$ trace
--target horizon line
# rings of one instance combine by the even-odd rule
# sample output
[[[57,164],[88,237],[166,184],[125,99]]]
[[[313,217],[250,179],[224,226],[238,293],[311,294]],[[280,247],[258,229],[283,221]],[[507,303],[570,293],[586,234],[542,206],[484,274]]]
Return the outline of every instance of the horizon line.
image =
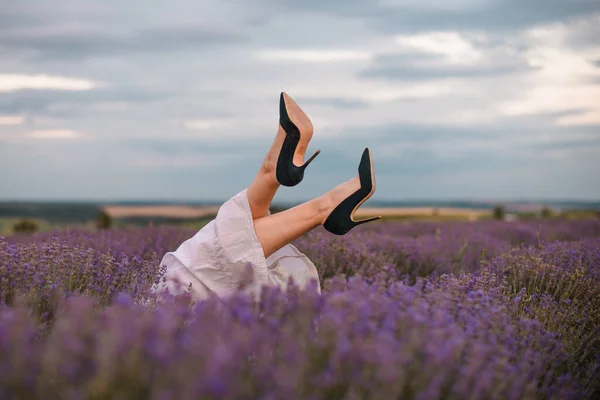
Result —
[[[371,200],[370,203],[403,203],[454,202],[477,203],[491,204],[498,203],[546,203],[550,202],[555,203],[600,203],[600,198],[593,199],[581,198],[560,198],[556,197],[536,198],[517,197],[507,198],[480,198],[457,197],[453,198],[430,198],[412,199],[404,198]],[[134,199],[120,199],[116,198],[108,199],[100,199],[84,198],[80,199],[38,198],[12,198],[4,199],[0,198],[0,204],[5,203],[68,203],[91,204],[112,204],[131,203],[166,204],[222,204],[228,199]],[[286,201],[273,202],[273,204],[298,204],[311,200],[309,199],[299,199],[294,202]]]

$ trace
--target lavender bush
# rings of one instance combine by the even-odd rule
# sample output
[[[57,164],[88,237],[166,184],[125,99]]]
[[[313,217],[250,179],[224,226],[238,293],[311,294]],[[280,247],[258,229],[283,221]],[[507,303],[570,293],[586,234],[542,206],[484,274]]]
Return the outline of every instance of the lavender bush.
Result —
[[[94,398],[235,399],[239,398],[376,399],[590,399],[600,394],[600,328],[600,220],[511,223],[492,221],[472,223],[377,223],[365,225],[340,238],[316,229],[294,243],[317,264],[323,287],[322,297],[313,291],[266,289],[257,304],[241,294],[228,300],[213,298],[192,306],[185,296],[158,304],[149,289],[161,274],[159,258],[196,232],[183,229],[155,227],[94,232],[78,230],[40,234],[30,237],[0,239],[0,398]]]
[[[18,393],[24,397],[89,398],[144,397],[191,398],[399,398],[429,399],[442,397],[491,399],[518,398],[576,398],[580,393],[572,377],[561,373],[560,366],[566,356],[558,341],[536,322],[512,319],[492,297],[479,292],[470,292],[458,299],[439,291],[398,284],[381,292],[358,278],[350,282],[338,282],[335,289],[320,298],[315,291],[284,293],[268,289],[256,306],[242,296],[222,302],[214,298],[191,309],[184,303],[174,303],[154,309],[136,307],[128,295],[120,295],[113,305],[102,310],[90,297],[72,298],[62,302],[53,331],[42,339],[35,340],[35,322],[27,318],[26,308],[4,310],[0,317],[0,330],[14,333],[0,345],[3,355],[0,370],[12,372],[0,376],[5,395]]]
[[[50,244],[58,240],[69,245],[76,245],[106,253],[119,259],[125,256],[130,258],[137,257],[144,259],[150,259],[155,253],[161,255],[176,248],[185,240],[194,235],[196,231],[188,229],[165,226],[137,228],[128,228],[117,230],[106,230],[92,231],[79,228],[43,232],[32,236],[13,236],[5,238],[7,242],[14,244]]]

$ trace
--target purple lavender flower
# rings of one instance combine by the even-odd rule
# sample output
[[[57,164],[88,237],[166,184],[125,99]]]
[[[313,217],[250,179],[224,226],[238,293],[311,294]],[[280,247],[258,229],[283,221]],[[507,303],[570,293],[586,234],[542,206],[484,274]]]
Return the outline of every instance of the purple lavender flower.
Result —
[[[294,243],[318,265],[324,293],[320,296],[313,286],[302,291],[292,284],[286,292],[276,288],[265,288],[258,302],[243,292],[226,300],[214,297],[192,305],[184,295],[157,304],[150,289],[161,275],[160,255],[175,248],[194,231],[157,227],[93,232],[74,230],[0,240],[0,398],[284,398],[313,399],[329,398],[570,399],[592,398],[600,393],[597,376],[600,369],[600,221],[563,221],[506,223],[482,221],[473,223],[384,223],[362,226],[344,236],[334,237],[317,228]]]

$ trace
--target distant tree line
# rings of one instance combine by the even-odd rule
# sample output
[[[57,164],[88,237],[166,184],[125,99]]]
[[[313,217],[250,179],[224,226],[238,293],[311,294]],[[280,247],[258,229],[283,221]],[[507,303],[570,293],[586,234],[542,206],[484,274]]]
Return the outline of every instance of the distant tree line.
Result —
[[[493,219],[500,220],[505,220],[507,216],[506,211],[504,206],[499,204],[493,207],[492,214]],[[554,216],[553,210],[545,205],[537,214],[538,217],[543,218],[550,218]]]
[[[54,223],[58,222],[63,223],[85,223],[94,219],[102,210],[99,204],[71,203],[38,203],[6,202],[0,204],[0,217],[7,218],[39,219]]]

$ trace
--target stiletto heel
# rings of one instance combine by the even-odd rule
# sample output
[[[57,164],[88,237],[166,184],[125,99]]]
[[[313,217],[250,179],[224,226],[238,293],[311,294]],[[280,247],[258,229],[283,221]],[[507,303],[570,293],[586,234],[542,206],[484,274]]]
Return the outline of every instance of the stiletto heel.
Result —
[[[280,124],[286,134],[278,159],[276,169],[276,178],[281,185],[290,187],[296,185],[302,181],[304,176],[304,171],[320,152],[318,149],[301,167],[293,164],[293,158],[301,137],[300,131],[296,125],[291,119],[288,114],[283,93],[283,91],[280,96]]]
[[[375,220],[381,219],[381,216],[369,218],[357,221],[352,218],[356,210],[367,200],[371,197],[375,190],[375,182],[371,158],[369,148],[364,149],[358,169],[361,187],[355,192],[339,204],[331,213],[324,222],[324,228],[331,233],[338,235],[344,235],[356,226]]]

